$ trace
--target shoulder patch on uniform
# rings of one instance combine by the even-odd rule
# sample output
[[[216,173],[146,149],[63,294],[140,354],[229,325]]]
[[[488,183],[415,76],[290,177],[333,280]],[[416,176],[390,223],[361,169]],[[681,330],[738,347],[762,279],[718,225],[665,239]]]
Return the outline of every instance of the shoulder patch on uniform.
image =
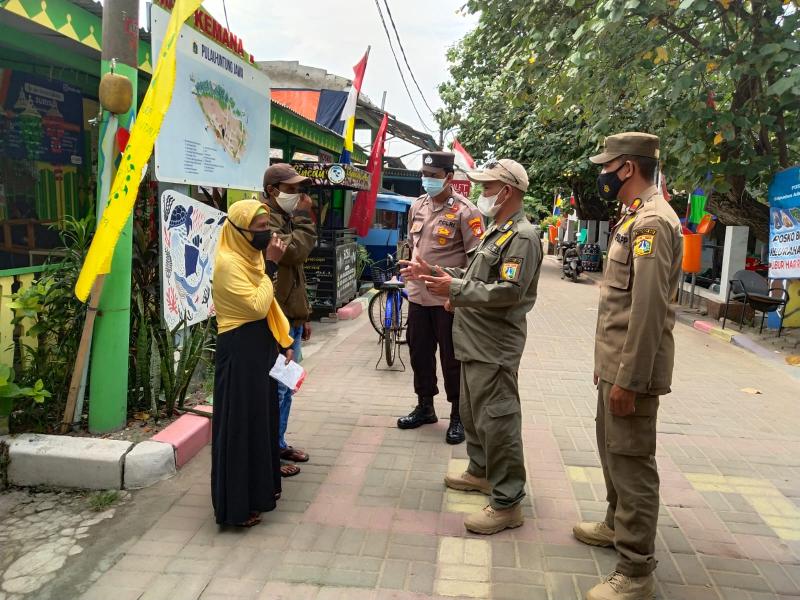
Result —
[[[630,227],[635,219],[635,217],[630,217],[626,220],[625,220],[619,228],[619,233],[623,233],[624,234]]]
[[[498,229],[502,232],[506,232],[513,226],[514,222],[514,221],[510,219],[503,226]]]
[[[500,271],[501,280],[515,282],[519,280],[523,262],[523,259],[518,257],[513,257],[505,260],[502,264]]]
[[[514,231],[507,231],[495,241],[495,247],[498,249],[505,245],[508,241],[515,233]]]
[[[481,218],[477,217],[468,221],[468,225],[471,229],[475,237],[481,239],[484,234],[484,230],[483,225]]]
[[[656,228],[636,228],[633,233],[633,251],[635,256],[648,256],[653,254],[655,249],[655,243],[657,232]]]

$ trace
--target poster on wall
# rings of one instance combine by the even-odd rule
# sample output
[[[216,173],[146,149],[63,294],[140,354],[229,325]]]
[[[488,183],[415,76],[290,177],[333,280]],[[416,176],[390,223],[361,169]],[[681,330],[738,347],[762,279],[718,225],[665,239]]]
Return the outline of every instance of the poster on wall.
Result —
[[[769,278],[774,279],[787,279],[800,278],[800,166],[794,166],[778,173],[774,176],[769,188],[770,226],[769,261]]]
[[[161,194],[160,206],[162,218],[160,230],[162,309],[163,318],[169,328],[174,329],[183,319],[188,326],[201,322],[215,314],[211,290],[211,284],[217,245],[226,214],[178,192],[167,190]]]
[[[177,45],[176,83],[171,104],[156,142],[156,176],[159,181],[248,190],[261,190],[264,169],[268,163],[270,119],[270,82],[265,74],[247,60],[225,48],[190,27],[183,27]],[[152,32],[154,56],[158,56],[158,51],[165,34],[169,13],[158,6],[152,5]]]
[[[81,165],[83,161],[83,98],[80,90],[60,81],[47,79],[19,71],[0,68],[0,154],[17,160],[32,160],[59,165]]]

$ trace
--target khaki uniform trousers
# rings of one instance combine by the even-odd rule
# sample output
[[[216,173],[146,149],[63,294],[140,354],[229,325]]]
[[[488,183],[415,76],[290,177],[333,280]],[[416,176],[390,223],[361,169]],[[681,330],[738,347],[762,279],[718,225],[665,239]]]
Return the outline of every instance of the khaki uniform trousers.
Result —
[[[635,402],[635,414],[625,417],[616,417],[609,412],[609,400],[612,384],[601,380],[598,387],[598,400],[596,422],[597,443],[607,490],[608,505],[606,523],[615,533],[615,546],[619,556],[617,571],[630,577],[641,577],[650,573],[657,567],[654,556],[659,508],[659,477],[655,458],[656,444],[656,423],[659,400],[657,396],[637,395]]]
[[[467,361],[461,363],[461,391],[460,416],[464,426],[469,460],[468,472],[476,477],[485,478],[492,484],[491,506],[496,509],[506,509],[518,504],[525,496],[524,488],[526,477],[521,432],[521,413],[517,372],[494,364],[475,361]]]

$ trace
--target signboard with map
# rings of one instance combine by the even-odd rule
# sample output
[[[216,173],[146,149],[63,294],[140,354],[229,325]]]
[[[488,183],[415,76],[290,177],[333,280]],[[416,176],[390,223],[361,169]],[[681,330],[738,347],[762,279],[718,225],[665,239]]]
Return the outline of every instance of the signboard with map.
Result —
[[[200,32],[183,26],[177,46],[176,82],[172,100],[156,143],[156,174],[158,181],[247,190],[261,190],[263,173],[269,159],[270,104],[269,96],[270,82],[266,75],[246,59],[213,41]],[[158,57],[158,51],[165,34],[169,13],[154,4],[152,10],[152,32],[154,56]]]

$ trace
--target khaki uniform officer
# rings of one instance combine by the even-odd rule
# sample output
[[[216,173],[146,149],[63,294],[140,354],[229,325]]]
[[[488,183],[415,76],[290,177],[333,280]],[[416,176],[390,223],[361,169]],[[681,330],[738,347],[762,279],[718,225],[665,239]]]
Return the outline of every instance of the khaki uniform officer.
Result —
[[[481,511],[465,518],[466,529],[477,533],[490,534],[523,524],[521,504],[526,479],[521,432],[521,411],[518,387],[518,370],[527,335],[527,314],[535,303],[542,256],[541,244],[522,208],[522,198],[529,184],[526,170],[514,161],[505,159],[488,164],[481,172],[470,174],[470,178],[483,184],[483,193],[478,202],[479,211],[495,221],[487,230],[466,268],[444,268],[416,259],[403,273],[424,280],[430,292],[448,298],[448,305],[456,311],[453,332],[456,356],[461,362],[461,417],[466,433],[469,467],[463,474],[447,475],[444,481],[448,487],[460,490],[481,492],[491,496],[490,504]]]
[[[600,296],[595,347],[595,382],[599,387],[596,423],[597,440],[607,491],[608,508],[605,521],[600,523],[580,523],[572,530],[579,540],[595,546],[615,546],[619,556],[616,570],[587,594],[588,600],[651,600],[655,593],[653,571],[656,567],[654,544],[659,507],[659,478],[655,459],[656,445],[656,420],[660,396],[670,392],[674,354],[673,328],[676,317],[669,305],[677,290],[682,256],[682,237],[679,219],[653,182],[658,169],[659,138],[641,133],[623,133],[606,138],[604,152],[589,160],[604,167],[598,181],[598,191],[605,200],[617,198],[626,206],[623,215],[612,231]]]
[[[438,348],[447,398],[451,405],[450,423],[445,438],[448,443],[457,444],[464,441],[464,431],[459,416],[460,382],[460,365],[455,356],[452,336],[453,314],[444,309],[446,299],[429,293],[422,281],[409,281],[406,285],[410,301],[409,306],[407,338],[418,406],[407,416],[398,419],[397,426],[403,430],[437,422],[433,399],[439,392],[437,381],[436,352]],[[423,155],[423,186],[428,192],[417,199],[410,209],[408,239],[412,258],[419,257],[428,262],[449,267],[464,267],[467,262],[467,253],[477,245],[483,232],[482,220],[474,204],[452,190],[450,184],[454,170],[454,154],[446,152],[431,152]]]

